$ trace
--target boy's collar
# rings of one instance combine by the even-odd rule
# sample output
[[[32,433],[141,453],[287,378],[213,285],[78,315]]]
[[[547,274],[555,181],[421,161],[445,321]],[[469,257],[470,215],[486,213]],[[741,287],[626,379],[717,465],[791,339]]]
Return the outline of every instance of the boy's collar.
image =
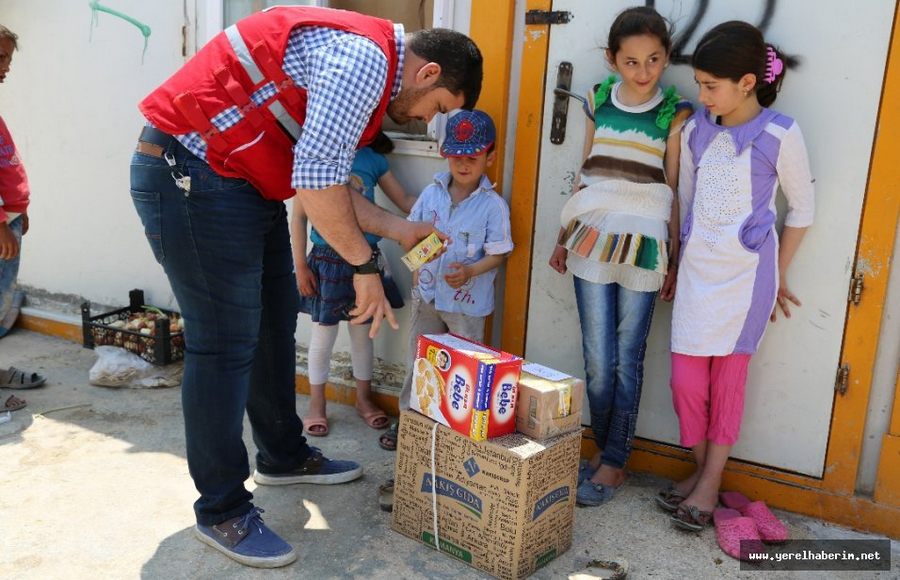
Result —
[[[482,174],[479,185],[469,196],[473,196],[485,191],[493,191],[493,184],[486,174]],[[451,172],[447,171],[445,172],[441,172],[435,175],[435,183],[441,186],[445,191],[449,191],[449,188],[452,177]]]

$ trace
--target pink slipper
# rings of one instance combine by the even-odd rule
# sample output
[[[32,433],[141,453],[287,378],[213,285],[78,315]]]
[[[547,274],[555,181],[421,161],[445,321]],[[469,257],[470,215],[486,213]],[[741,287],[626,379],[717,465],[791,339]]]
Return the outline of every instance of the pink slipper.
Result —
[[[753,519],[743,516],[737,510],[725,508],[716,508],[713,513],[713,519],[715,527],[717,542],[724,553],[736,559],[750,561],[749,554],[754,553],[763,553],[765,549],[758,533],[756,525]]]
[[[737,510],[744,516],[752,518],[755,522],[760,537],[764,542],[775,543],[786,542],[789,538],[789,532],[782,522],[772,513],[763,501],[751,501],[739,492],[732,491],[720,493],[720,501],[724,506]]]

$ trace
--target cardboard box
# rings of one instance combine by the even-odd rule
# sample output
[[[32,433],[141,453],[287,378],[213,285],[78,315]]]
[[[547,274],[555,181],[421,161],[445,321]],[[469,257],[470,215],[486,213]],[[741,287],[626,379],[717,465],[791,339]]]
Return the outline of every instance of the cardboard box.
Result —
[[[410,401],[411,408],[478,441],[500,436],[513,432],[516,427],[515,412],[517,387],[522,361],[519,357],[449,334],[421,335],[418,339]]]
[[[407,410],[401,414],[397,452],[392,530],[429,545],[435,546],[432,503],[434,489],[437,500],[438,536],[441,551],[504,580],[524,578],[566,551],[572,542],[581,434],[577,431],[538,443],[518,433],[479,443],[441,425],[435,427],[435,476],[431,471],[432,431],[435,421]]]
[[[581,429],[581,414],[585,393],[585,383],[580,379],[538,364],[525,361],[523,365],[518,387],[516,414],[516,428],[520,432],[538,440]]]

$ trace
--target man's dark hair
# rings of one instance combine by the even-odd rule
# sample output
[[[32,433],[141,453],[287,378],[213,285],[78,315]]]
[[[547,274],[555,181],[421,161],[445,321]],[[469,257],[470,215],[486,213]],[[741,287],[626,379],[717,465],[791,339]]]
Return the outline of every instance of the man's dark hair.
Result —
[[[12,44],[14,50],[18,48],[17,43],[18,35],[9,30],[6,26],[0,25],[0,40],[9,40]]]
[[[463,109],[473,109],[480,94],[483,75],[483,58],[476,44],[467,35],[448,29],[436,28],[414,32],[409,35],[407,48],[420,57],[429,62],[434,62],[441,66],[441,74],[435,88],[445,88],[455,95],[462,93],[464,97]]]

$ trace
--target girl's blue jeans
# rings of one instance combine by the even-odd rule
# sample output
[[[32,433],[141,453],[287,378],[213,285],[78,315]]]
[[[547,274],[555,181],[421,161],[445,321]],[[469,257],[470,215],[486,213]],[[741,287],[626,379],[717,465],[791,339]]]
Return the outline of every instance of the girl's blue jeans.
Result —
[[[16,257],[11,259],[0,260],[0,337],[5,336],[9,332],[10,328],[3,326],[2,322],[9,313],[13,305],[17,284],[17,276],[19,268],[21,252],[23,218],[20,215],[8,224],[19,245],[20,250]]]
[[[172,138],[166,149],[174,158],[177,170],[190,178],[190,192],[179,190],[164,159],[136,152],[131,162],[131,196],[154,255],[164,269],[185,320],[186,351],[182,395],[188,468],[200,495],[194,506],[198,524],[210,526],[243,514],[250,510],[252,496],[243,485],[249,474],[248,455],[242,438],[243,416],[247,412],[257,450],[256,467],[267,473],[289,472],[303,464],[310,454],[295,407],[295,329],[299,299],[294,273],[285,206],[282,202],[266,200],[243,179],[222,178]]]
[[[587,392],[591,418],[591,425],[598,448],[602,450],[601,463],[623,469],[631,452],[641,394],[646,343],[657,293],[632,291],[614,283],[600,284],[574,277],[575,293],[581,328]]]

